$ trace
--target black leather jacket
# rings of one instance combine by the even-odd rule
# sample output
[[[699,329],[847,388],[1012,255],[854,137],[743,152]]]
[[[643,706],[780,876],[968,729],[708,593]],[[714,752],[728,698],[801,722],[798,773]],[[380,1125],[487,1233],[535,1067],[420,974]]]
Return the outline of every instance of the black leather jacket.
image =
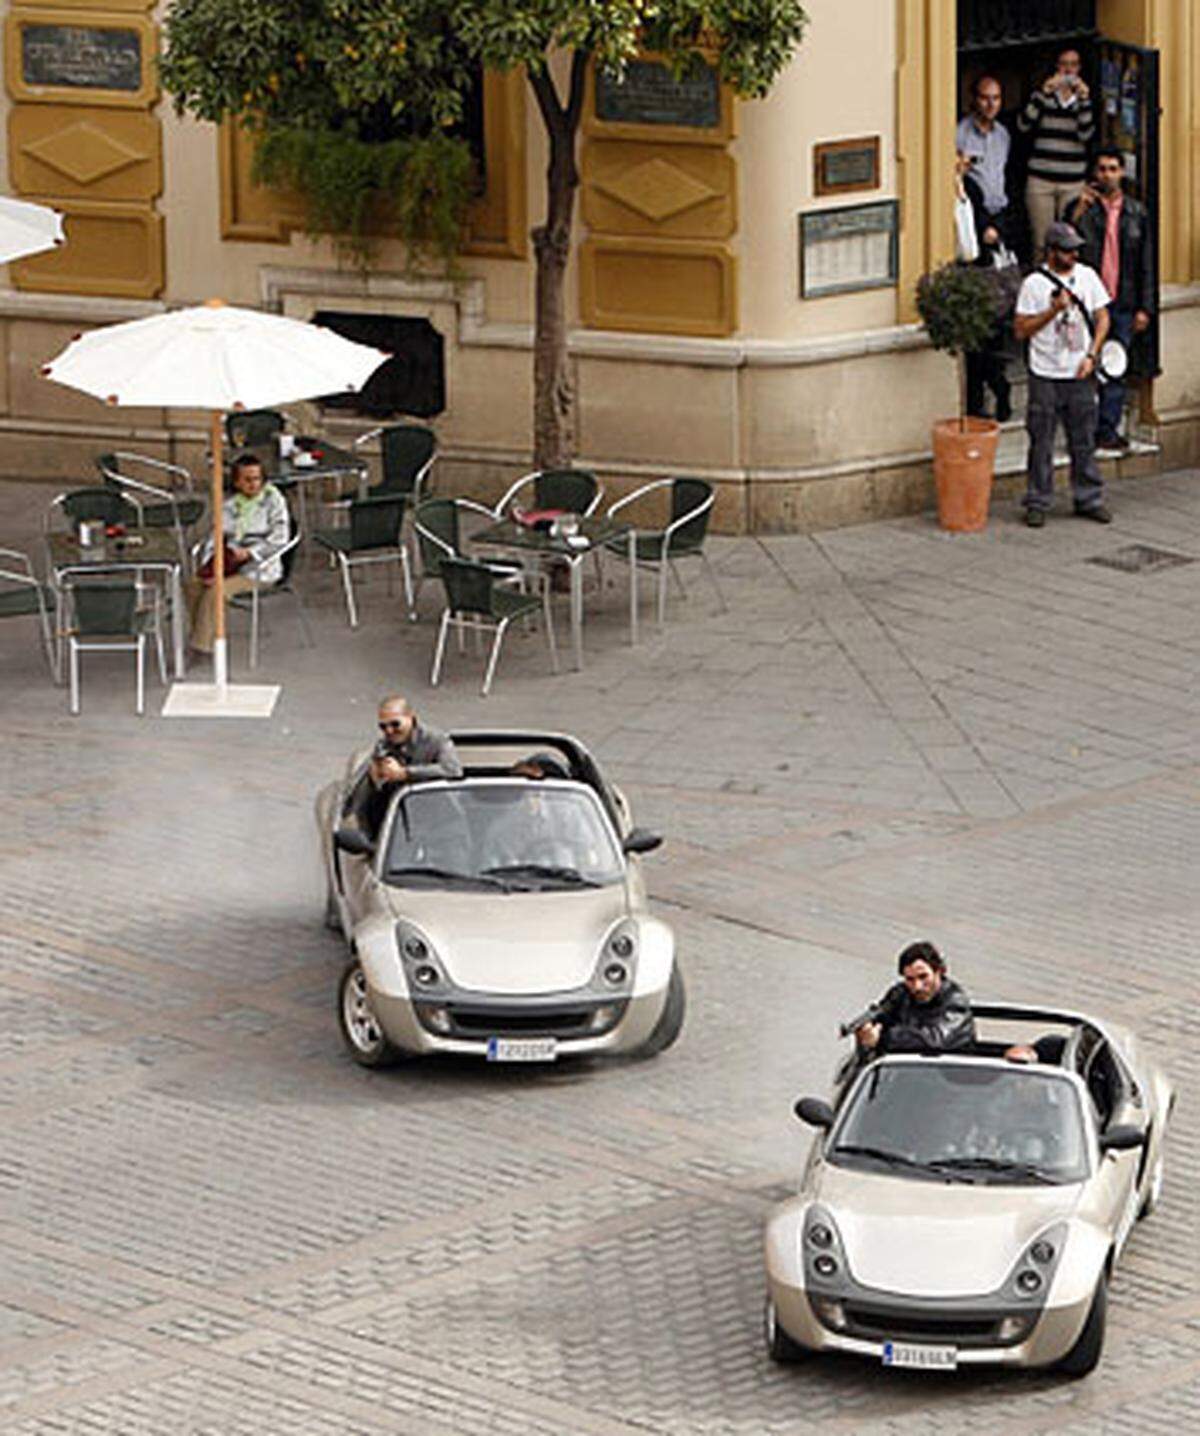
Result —
[[[968,1049],[975,1041],[975,1027],[967,995],[959,985],[945,977],[937,994],[926,1003],[917,1002],[910,995],[902,982],[895,983],[880,1001],[884,1011],[880,1019],[883,1029],[879,1050],[884,1053],[954,1052]]]
[[[1119,291],[1115,297],[1117,309],[1155,313],[1158,307],[1158,298],[1155,291],[1153,255],[1149,216],[1144,206],[1133,196],[1126,193],[1119,218],[1118,237],[1120,255],[1119,274]],[[1081,261],[1100,273],[1107,220],[1105,205],[1099,201],[1085,207],[1077,202],[1069,212],[1069,219],[1085,242],[1080,255]]]

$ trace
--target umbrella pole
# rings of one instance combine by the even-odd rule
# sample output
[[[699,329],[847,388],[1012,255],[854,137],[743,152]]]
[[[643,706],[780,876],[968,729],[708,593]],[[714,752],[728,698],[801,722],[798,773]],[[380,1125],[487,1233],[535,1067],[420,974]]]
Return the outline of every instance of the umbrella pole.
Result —
[[[215,410],[211,416],[210,444],[212,457],[212,527],[214,566],[215,635],[213,653],[215,685],[222,691],[228,686],[228,675],[224,573],[223,488],[223,440],[221,414]]]

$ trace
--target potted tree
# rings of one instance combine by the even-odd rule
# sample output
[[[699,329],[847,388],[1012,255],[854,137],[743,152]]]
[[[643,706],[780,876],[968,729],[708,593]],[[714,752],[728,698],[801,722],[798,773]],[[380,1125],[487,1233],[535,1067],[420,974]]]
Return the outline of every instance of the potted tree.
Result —
[[[915,300],[924,327],[934,348],[956,357],[959,383],[959,417],[934,422],[932,436],[939,522],[944,529],[960,532],[980,531],[986,524],[1000,427],[994,420],[966,416],[966,354],[983,346],[996,322],[995,295],[985,270],[954,261],[920,277]]]

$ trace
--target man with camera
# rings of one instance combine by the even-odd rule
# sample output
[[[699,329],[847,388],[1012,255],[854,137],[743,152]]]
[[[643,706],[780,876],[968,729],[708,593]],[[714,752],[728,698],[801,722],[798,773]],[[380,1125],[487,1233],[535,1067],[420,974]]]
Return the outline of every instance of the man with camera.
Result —
[[[1113,301],[1110,307],[1110,335],[1128,350],[1133,337],[1149,329],[1156,306],[1155,279],[1148,210],[1136,198],[1124,192],[1125,158],[1116,147],[1102,147],[1096,155],[1093,178],[1068,215],[1083,240],[1081,259],[1098,272]],[[1131,441],[1119,432],[1125,403],[1125,384],[1120,377],[1101,385],[1098,407],[1097,449],[1118,456],[1128,451]]]
[[[1011,135],[998,118],[1003,101],[1001,84],[993,75],[982,74],[972,83],[972,107],[956,128],[956,143],[963,194],[970,204],[978,251],[975,263],[984,269],[996,288],[996,325],[982,348],[966,353],[967,413],[985,417],[985,386],[995,394],[995,418],[1003,424],[1011,415],[1010,385],[1005,368],[1004,329],[1019,283],[1007,188],[1006,170],[1011,148]]]
[[[1096,130],[1089,88],[1081,75],[1081,55],[1072,47],[1059,52],[1054,73],[1032,94],[1017,118],[1018,131],[1031,137],[1026,195],[1035,259],[1042,255],[1049,225],[1061,217],[1078,196],[1087,174],[1087,152]]]
[[[369,769],[371,786],[361,818],[372,835],[378,831],[392,794],[398,785],[440,778],[460,778],[463,770],[453,743],[448,735],[419,723],[412,705],[403,696],[391,695],[380,700],[378,715],[379,738],[373,751]]]

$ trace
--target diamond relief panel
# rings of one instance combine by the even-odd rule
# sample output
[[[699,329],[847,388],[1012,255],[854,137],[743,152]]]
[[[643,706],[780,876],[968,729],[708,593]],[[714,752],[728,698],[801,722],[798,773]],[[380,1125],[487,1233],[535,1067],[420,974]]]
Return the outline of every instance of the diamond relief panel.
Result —
[[[78,184],[88,185],[141,161],[145,157],[84,120],[21,147],[24,153],[48,166]]]
[[[637,165],[612,179],[597,177],[594,188],[608,195],[649,220],[659,222],[684,212],[717,196],[718,192],[703,182],[662,158],[655,158]]]

